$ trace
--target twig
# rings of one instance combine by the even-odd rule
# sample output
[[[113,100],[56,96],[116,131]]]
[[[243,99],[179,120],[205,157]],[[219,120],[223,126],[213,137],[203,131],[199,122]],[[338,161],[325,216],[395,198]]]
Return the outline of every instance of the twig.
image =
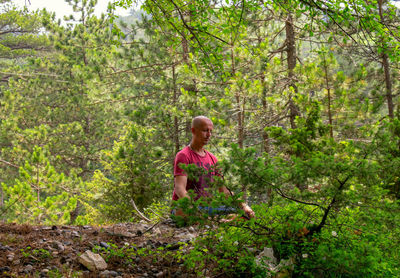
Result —
[[[164,217],[155,212],[153,209],[149,208],[150,211],[161,219],[166,220],[168,219]]]
[[[2,159],[0,159],[0,162],[5,164],[9,166],[11,166],[18,169],[20,167],[14,164],[9,162]]]
[[[135,203],[133,199],[130,200],[133,207],[137,213],[140,217],[142,219],[146,221],[146,222],[150,222],[152,221],[145,216],[145,215],[140,212]]]

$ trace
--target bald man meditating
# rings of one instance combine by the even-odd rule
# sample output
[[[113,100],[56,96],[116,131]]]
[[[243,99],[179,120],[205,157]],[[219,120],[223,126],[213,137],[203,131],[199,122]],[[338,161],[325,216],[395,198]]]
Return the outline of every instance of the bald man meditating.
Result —
[[[216,174],[209,170],[217,163],[217,158],[210,152],[204,149],[204,146],[207,145],[211,137],[213,129],[213,124],[211,120],[204,116],[198,116],[193,118],[191,127],[192,137],[190,144],[177,153],[174,164],[174,190],[172,199],[175,201],[181,198],[190,198],[187,191],[192,190],[195,192],[195,201],[201,197],[212,197],[208,191],[206,190],[209,186],[208,182],[212,180],[212,176]],[[179,166],[182,164],[188,165],[193,164],[206,170],[208,174],[203,175],[195,179],[188,179],[186,172]],[[231,213],[233,209],[222,207],[217,209],[208,208],[204,208],[210,215],[219,214]],[[242,202],[241,206],[243,210],[249,218],[254,217],[254,211],[246,204]],[[219,192],[224,192],[228,197],[232,193],[224,186],[219,188]],[[182,211],[179,210],[174,214],[179,215],[183,215]]]

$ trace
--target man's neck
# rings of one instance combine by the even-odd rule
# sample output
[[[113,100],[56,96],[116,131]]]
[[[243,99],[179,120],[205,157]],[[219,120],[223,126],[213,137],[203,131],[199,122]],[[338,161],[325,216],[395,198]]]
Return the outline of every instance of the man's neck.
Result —
[[[195,152],[201,155],[205,155],[205,150],[204,150],[202,145],[197,145],[192,142],[189,145],[190,148]]]

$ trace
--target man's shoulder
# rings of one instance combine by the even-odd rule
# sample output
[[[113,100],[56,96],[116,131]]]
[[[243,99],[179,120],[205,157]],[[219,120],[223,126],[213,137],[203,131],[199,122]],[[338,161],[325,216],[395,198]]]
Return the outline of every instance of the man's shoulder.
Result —
[[[206,152],[211,156],[214,158],[216,158],[216,156],[214,154],[207,150]]]
[[[187,146],[185,147],[176,154],[175,160],[185,160],[189,159],[189,147]]]
[[[184,147],[184,148],[179,151],[176,155],[176,157],[181,156],[179,155],[183,155],[187,156],[189,154],[190,150],[191,149],[187,146]]]
[[[209,151],[207,150],[206,150],[208,154],[214,157],[215,157],[215,155]]]

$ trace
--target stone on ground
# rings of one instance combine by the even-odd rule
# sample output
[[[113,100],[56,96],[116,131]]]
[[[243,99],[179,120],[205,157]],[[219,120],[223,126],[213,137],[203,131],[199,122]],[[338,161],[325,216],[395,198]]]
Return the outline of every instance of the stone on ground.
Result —
[[[79,262],[92,271],[100,270],[104,270],[107,268],[107,264],[103,258],[98,254],[96,254],[92,252],[89,250],[86,251],[86,252],[79,257]]]

